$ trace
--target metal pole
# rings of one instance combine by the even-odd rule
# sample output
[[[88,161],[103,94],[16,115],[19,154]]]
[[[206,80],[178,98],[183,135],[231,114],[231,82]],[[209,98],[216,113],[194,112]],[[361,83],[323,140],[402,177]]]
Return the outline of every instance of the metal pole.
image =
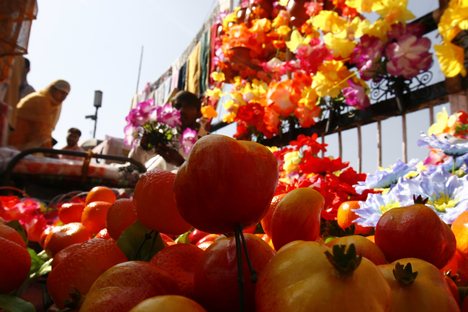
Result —
[[[94,118],[94,123],[93,138],[96,138],[97,121],[98,119],[98,108],[100,107],[96,107]]]

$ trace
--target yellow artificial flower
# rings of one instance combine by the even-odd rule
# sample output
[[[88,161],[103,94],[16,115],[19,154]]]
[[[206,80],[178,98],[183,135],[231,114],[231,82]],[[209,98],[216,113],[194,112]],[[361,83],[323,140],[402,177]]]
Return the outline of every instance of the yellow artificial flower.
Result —
[[[363,35],[365,30],[369,28],[371,23],[368,19],[362,19],[358,17],[356,17],[347,23],[347,28],[348,38],[351,39],[359,38]]]
[[[314,88],[317,94],[322,97],[327,96],[333,97],[337,97],[340,93],[342,89],[346,87],[347,83],[347,79],[353,76],[353,75],[348,69],[342,61],[330,60],[332,61],[326,61],[320,65],[318,71],[314,77],[313,76],[312,88]]]
[[[346,27],[346,20],[339,16],[337,12],[325,10],[321,10],[319,14],[311,18],[313,27],[317,30],[321,30],[326,33],[330,32],[334,33],[339,32]]]
[[[288,6],[289,0],[279,0],[278,3],[280,5],[284,7]]]
[[[438,26],[438,30],[444,41],[449,42],[453,40],[460,31],[458,24],[460,24],[460,19],[456,18],[456,14],[457,8],[452,7],[448,7],[444,12],[440,19]]]
[[[236,113],[232,112],[229,113],[224,115],[223,118],[223,122],[230,123],[234,122],[235,121]]]
[[[258,19],[254,21],[252,27],[250,28],[251,32],[256,33],[258,33],[262,34],[267,33],[271,30],[271,22],[269,19],[263,18],[262,19]]]
[[[205,118],[210,119],[214,118],[218,116],[218,114],[212,105],[205,105],[207,106],[203,106],[201,109],[202,116]]]
[[[216,87],[212,89],[208,89],[206,92],[206,96],[209,97],[214,100],[219,100],[223,95],[223,93],[220,88]]]
[[[348,39],[344,38],[339,38],[335,37],[332,33],[329,33],[324,36],[324,40],[325,44],[329,50],[331,50],[334,56],[337,57],[346,58],[352,53],[354,48],[356,45],[356,43]]]
[[[283,26],[279,26],[276,30],[276,33],[281,36],[284,37],[288,36],[291,31],[291,29],[290,27],[286,25],[281,25]]]
[[[317,93],[316,92],[312,87],[303,87],[301,95],[301,99],[298,101],[299,105],[304,105],[302,106],[309,108],[307,109],[312,109],[317,105],[318,97]]]
[[[455,135],[457,128],[460,124],[459,117],[460,113],[455,113],[449,116],[445,108],[443,110],[437,113],[436,118],[436,122],[429,127],[428,131],[428,135],[433,135],[448,134]]]
[[[284,159],[283,170],[284,170],[286,174],[297,171],[298,170],[298,166],[301,161],[301,159],[299,151],[292,151],[284,154]]]
[[[385,41],[387,38],[387,34],[391,26],[391,25],[384,21],[385,20],[378,19],[380,20],[375,21],[375,23],[369,25],[366,29],[362,29],[363,33],[368,35],[377,37],[380,39]]]
[[[212,72],[211,74],[211,78],[216,82],[224,82],[225,80],[225,76],[223,72]]]
[[[297,50],[300,46],[309,44],[311,38],[307,37],[303,37],[299,31],[295,29],[295,30],[292,31],[290,38],[290,40],[286,42],[286,45],[291,52],[296,53]]]
[[[278,14],[274,19],[272,23],[272,27],[275,28],[277,28],[281,26],[288,26],[289,24],[290,17],[288,12],[285,10],[280,10],[278,13]]]
[[[223,103],[224,108],[228,111],[233,111],[237,110],[238,106],[238,104],[236,104],[234,100],[230,99]]]
[[[467,73],[464,64],[464,49],[457,45],[453,44],[449,42],[445,42],[440,45],[435,45],[434,48],[436,55],[438,59],[441,70],[446,77],[454,77],[460,74],[465,77]]]
[[[389,25],[399,22],[403,23],[407,21],[415,18],[415,16],[412,12],[407,9],[407,0],[381,0],[376,2],[373,6],[373,11],[377,12]]]
[[[233,12],[229,14],[223,19],[222,24],[224,30],[225,28],[225,30],[229,28],[229,24],[232,23],[237,23],[238,19],[237,18],[238,11],[241,9],[238,7]]]
[[[375,2],[375,0],[346,0],[345,3],[348,6],[355,9],[360,13],[369,13],[373,11],[373,5]]]

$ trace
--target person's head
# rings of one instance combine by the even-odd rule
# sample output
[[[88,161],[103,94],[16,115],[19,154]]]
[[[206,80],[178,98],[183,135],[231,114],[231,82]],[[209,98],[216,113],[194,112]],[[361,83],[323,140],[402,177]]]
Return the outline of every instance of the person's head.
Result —
[[[81,136],[81,131],[77,128],[76,128],[73,127],[68,130],[66,139],[68,147],[69,146],[76,146]]]
[[[174,96],[173,103],[174,107],[180,111],[182,128],[197,128],[198,126],[197,119],[201,117],[201,102],[199,98],[194,94],[190,92],[186,91],[180,91]]]
[[[52,83],[49,90],[51,95],[56,101],[60,103],[64,101],[69,93],[71,88],[69,83],[67,81],[59,79]]]

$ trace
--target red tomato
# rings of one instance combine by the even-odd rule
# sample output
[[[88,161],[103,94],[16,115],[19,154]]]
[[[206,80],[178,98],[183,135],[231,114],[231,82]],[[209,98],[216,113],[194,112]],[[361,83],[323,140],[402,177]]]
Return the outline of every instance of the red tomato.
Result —
[[[278,204],[275,209],[271,218],[271,237],[276,250],[278,250],[284,245],[295,240],[307,240],[312,241],[318,239],[320,234],[320,220],[321,212],[324,206],[324,197],[317,191],[310,187],[306,187],[293,190],[285,195]]]
[[[197,297],[204,306],[210,311],[236,312],[239,311],[239,290],[237,272],[236,242],[234,237],[221,237],[214,242],[209,248],[205,250],[201,263],[195,273],[194,286]],[[244,234],[246,244],[251,262],[258,275],[274,254],[274,250],[260,238],[253,234]],[[249,270],[246,261],[245,255],[243,252],[243,268],[245,307],[244,311],[255,311],[254,303],[255,283],[252,282]]]
[[[249,141],[239,141],[224,135],[211,134],[203,137],[195,143],[187,161],[178,170],[174,185],[177,206],[182,217],[194,227],[201,230],[212,233],[225,233],[232,232],[239,227],[246,227],[258,223],[268,209],[275,190],[278,178],[277,160],[270,150],[261,144]]]

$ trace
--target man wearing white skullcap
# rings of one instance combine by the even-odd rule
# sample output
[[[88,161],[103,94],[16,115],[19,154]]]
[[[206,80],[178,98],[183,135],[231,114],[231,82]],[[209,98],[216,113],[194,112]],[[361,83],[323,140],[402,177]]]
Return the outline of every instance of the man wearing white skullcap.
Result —
[[[37,91],[30,94],[20,100],[17,105],[16,120],[15,127],[10,134],[8,144],[21,150],[36,147],[43,147],[52,148],[52,131],[54,130],[60,116],[62,103],[66,98],[71,88],[69,83],[64,80],[56,80],[43,90]]]

